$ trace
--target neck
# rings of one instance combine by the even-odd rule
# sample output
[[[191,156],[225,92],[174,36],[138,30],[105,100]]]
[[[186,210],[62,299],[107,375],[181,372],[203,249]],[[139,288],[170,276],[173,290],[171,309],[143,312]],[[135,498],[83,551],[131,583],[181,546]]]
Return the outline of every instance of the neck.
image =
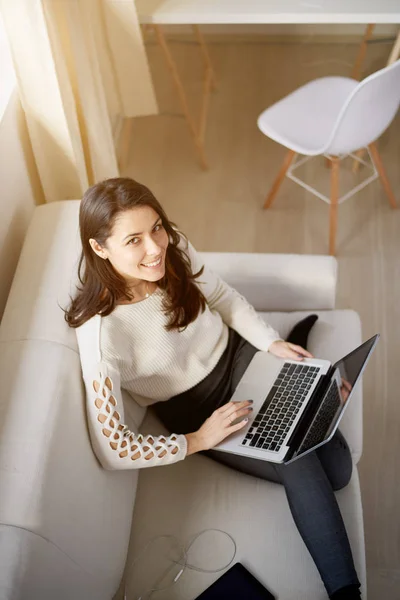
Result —
[[[129,293],[131,294],[135,297],[143,297],[149,292],[150,286],[149,282],[143,280],[138,283],[133,284],[129,285],[128,286]]]
[[[129,301],[127,300],[123,300],[118,304],[128,304],[138,302],[145,299],[154,292],[157,287],[156,283],[143,280],[139,283],[128,285],[128,289],[129,293],[133,296],[133,300]]]

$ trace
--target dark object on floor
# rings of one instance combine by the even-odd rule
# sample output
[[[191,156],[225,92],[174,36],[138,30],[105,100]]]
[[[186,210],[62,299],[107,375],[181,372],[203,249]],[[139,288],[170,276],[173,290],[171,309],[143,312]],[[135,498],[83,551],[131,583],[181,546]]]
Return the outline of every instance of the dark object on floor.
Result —
[[[198,597],[196,600],[221,600],[225,599],[234,600],[274,600],[274,596],[239,562],[237,562]]]
[[[360,590],[358,584],[353,584],[340,589],[336,591],[330,598],[332,600],[361,600],[361,595]]]

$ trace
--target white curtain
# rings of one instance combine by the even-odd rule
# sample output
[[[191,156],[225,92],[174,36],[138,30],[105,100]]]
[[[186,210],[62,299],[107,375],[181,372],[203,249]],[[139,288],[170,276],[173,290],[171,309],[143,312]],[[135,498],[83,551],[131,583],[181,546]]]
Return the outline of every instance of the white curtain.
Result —
[[[80,198],[88,186],[105,178],[119,175],[113,132],[118,119],[158,113],[156,101],[135,8],[134,0],[0,0],[0,4],[13,58],[22,105],[26,115],[28,129],[46,201]]]

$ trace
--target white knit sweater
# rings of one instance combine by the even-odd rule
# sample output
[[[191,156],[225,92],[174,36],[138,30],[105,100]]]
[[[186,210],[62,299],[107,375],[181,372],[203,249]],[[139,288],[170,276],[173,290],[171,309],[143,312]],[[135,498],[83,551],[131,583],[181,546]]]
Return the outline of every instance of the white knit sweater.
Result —
[[[89,428],[93,449],[104,468],[109,469],[139,468],[169,464],[185,459],[187,448],[185,435],[156,436],[144,435],[130,431],[124,423],[124,413],[121,395],[121,387],[127,390],[141,406],[147,406],[159,401],[164,401],[191,388],[204,379],[214,368],[227,346],[229,326],[260,350],[267,351],[271,343],[282,338],[257,313],[241,295],[205,266],[203,274],[196,280],[207,301],[206,310],[183,331],[164,329],[168,319],[162,311],[163,290],[158,289],[148,298],[138,303],[117,306],[108,317],[96,315],[76,330],[87,397],[87,409]],[[190,259],[193,273],[197,272],[205,264],[190,243],[184,247]]]

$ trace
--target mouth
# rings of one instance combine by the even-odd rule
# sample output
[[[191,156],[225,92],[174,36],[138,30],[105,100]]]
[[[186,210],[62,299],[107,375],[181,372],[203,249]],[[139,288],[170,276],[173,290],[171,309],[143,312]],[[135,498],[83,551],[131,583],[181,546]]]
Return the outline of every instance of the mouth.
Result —
[[[146,263],[141,263],[141,266],[145,267],[149,269],[155,269],[162,265],[162,256],[159,257],[159,258],[152,262]]]

